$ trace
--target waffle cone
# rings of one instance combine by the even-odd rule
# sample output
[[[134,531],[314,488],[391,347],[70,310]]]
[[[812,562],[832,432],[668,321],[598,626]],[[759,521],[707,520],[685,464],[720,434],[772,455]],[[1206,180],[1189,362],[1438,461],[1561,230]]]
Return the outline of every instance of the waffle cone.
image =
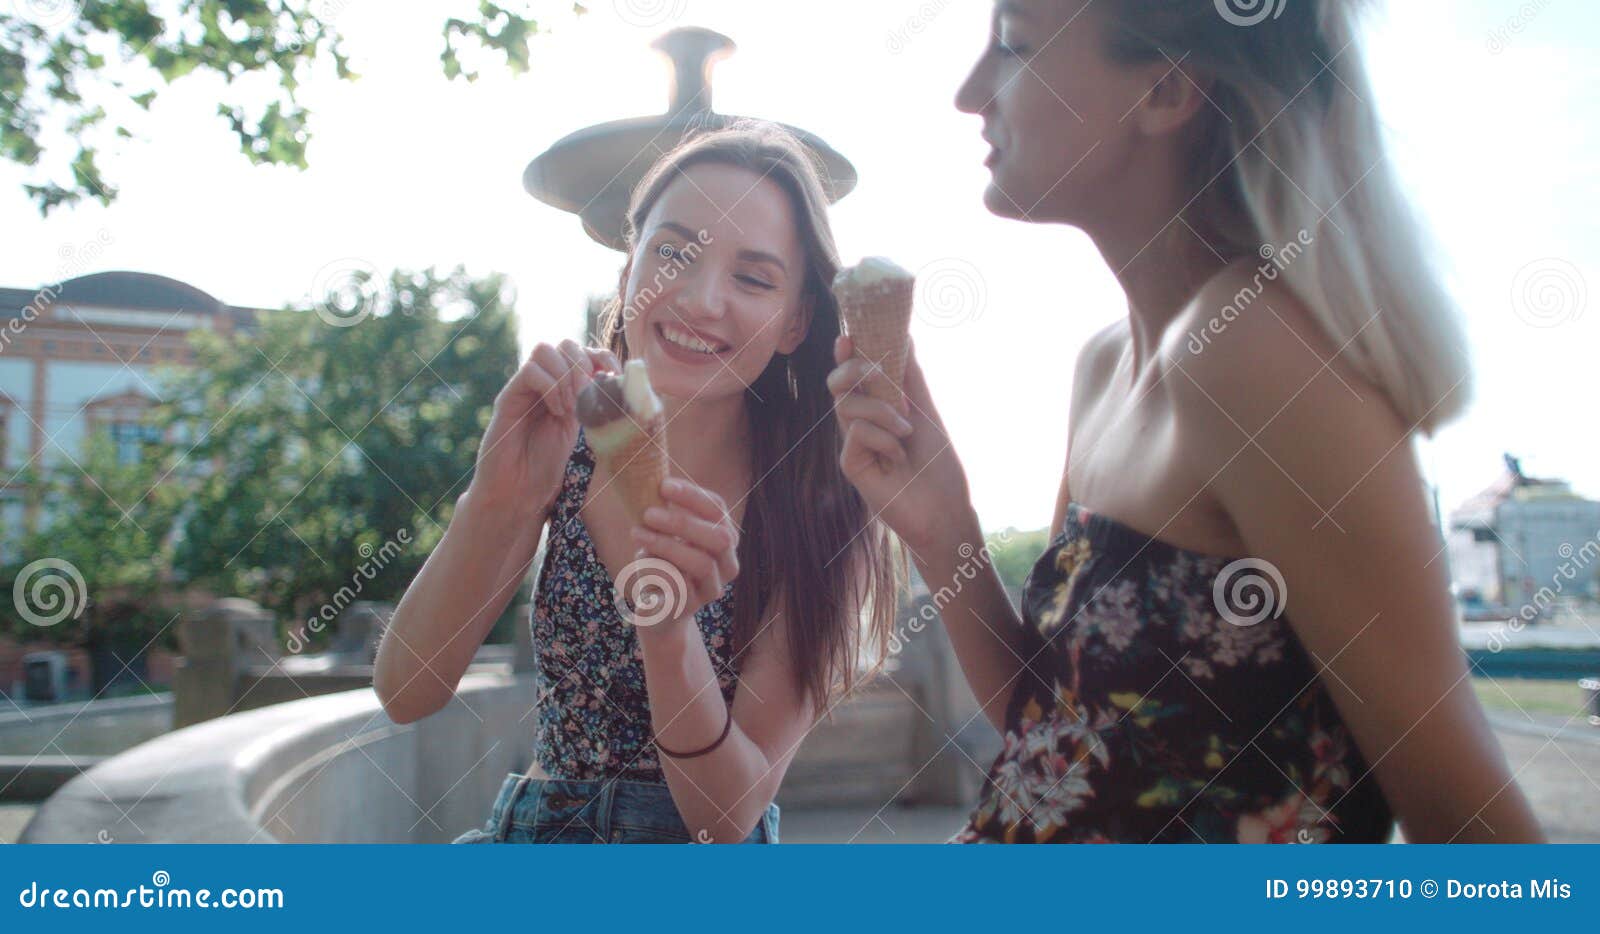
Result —
[[[596,453],[617,486],[625,507],[635,525],[642,524],[645,510],[654,505],[665,505],[660,493],[660,485],[667,475],[668,458],[665,446],[665,417],[659,414],[640,428],[630,432],[624,441],[608,451]]]
[[[876,283],[870,287],[841,290],[838,296],[846,331],[857,354],[877,364],[892,383],[892,389],[876,379],[868,381],[868,392],[896,403],[902,386],[909,344],[909,327],[913,309],[914,279],[907,278]]]

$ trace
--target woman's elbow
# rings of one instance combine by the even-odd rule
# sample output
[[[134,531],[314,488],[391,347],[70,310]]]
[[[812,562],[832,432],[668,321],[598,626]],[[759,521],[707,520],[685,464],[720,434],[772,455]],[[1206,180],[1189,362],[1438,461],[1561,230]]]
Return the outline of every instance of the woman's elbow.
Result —
[[[403,725],[420,720],[436,712],[448,701],[436,702],[434,698],[426,697],[412,685],[402,684],[397,686],[392,683],[393,677],[385,677],[385,671],[381,667],[375,672],[374,689],[385,713],[394,724]]]

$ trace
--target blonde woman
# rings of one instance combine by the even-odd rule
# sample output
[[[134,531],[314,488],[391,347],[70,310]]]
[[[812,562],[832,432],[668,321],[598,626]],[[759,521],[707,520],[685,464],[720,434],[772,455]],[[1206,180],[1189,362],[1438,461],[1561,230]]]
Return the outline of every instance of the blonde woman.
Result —
[[[1019,617],[992,572],[967,585],[942,613],[965,674],[1005,742],[959,841],[1386,841],[1397,817],[1406,840],[1528,842],[1542,835],[1471,690],[1423,481],[1410,442],[1458,414],[1469,394],[1462,334],[1386,162],[1355,37],[1355,3],[1330,0],[1253,4],[1189,0],[1005,0],[996,6],[990,43],[958,94],[958,108],[980,116],[991,149],[986,206],[1003,217],[1076,226],[1087,233],[1127,293],[1127,314],[1082,347],[1072,379],[1069,423],[1068,450],[1047,549],[1029,575]],[[964,475],[914,361],[899,412],[863,392],[872,374],[841,338],[831,381],[845,433],[845,472],[912,551],[927,581],[951,578],[961,543],[979,540]],[[1048,299],[1037,313],[1073,313]]]

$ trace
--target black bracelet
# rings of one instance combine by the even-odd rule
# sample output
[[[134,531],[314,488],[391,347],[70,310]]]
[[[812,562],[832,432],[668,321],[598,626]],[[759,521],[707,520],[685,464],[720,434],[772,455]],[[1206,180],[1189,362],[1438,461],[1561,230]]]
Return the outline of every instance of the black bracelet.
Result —
[[[681,753],[671,751],[661,745],[657,737],[654,741],[658,752],[669,757],[677,759],[685,759],[698,757],[708,754],[722,744],[731,731],[732,721],[731,707],[727,707],[727,719],[721,733],[717,739],[708,745],[693,751]]]

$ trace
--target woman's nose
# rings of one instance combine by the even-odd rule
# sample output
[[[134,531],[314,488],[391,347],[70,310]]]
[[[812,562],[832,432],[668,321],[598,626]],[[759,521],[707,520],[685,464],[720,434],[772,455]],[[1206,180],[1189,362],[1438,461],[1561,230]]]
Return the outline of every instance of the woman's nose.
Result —
[[[992,99],[993,95],[988,92],[989,83],[985,74],[984,62],[981,60],[974,65],[966,78],[958,89],[954,102],[957,109],[963,113],[980,114]]]
[[[677,303],[686,317],[706,319],[715,319],[723,316],[726,297],[721,281],[721,277],[709,269],[702,268],[685,281]]]

